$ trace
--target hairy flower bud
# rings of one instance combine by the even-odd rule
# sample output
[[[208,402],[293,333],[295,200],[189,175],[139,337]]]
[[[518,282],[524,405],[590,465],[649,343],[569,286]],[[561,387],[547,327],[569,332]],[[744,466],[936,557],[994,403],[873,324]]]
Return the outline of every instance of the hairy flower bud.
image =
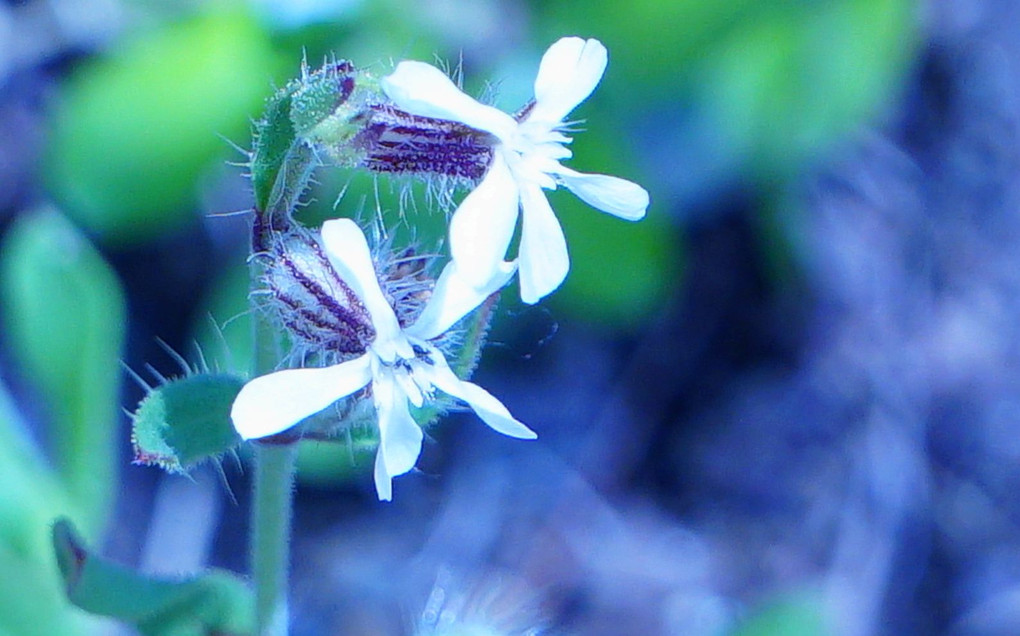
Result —
[[[395,258],[387,243],[379,250],[385,261],[374,255],[361,228],[351,219],[328,220],[317,234],[300,229],[275,235],[271,251],[261,254],[269,306],[291,337],[294,348],[287,363],[291,367],[252,379],[240,390],[230,410],[235,429],[245,439],[272,437],[292,428],[349,397],[339,418],[312,426],[327,434],[351,423],[350,415],[370,399],[380,440],[375,465],[375,482],[380,499],[392,498],[392,478],[414,468],[424,436],[422,428],[459,399],[469,406],[484,422],[499,433],[530,440],[537,434],[512,416],[504,405],[481,387],[462,378],[478,357],[494,296],[514,272],[510,269],[483,290],[465,285],[454,267],[448,264],[435,282],[426,273],[426,259],[407,249]]]
[[[375,335],[368,314],[355,294],[333,270],[315,233],[295,226],[290,232],[273,235],[266,252],[256,255],[263,264],[266,308],[290,336],[296,363],[314,356],[327,365],[363,353]]]
[[[382,91],[377,79],[346,61],[333,61],[313,71],[304,66],[300,77],[290,82],[269,99],[264,117],[255,124],[255,144],[251,153],[250,167],[256,197],[256,213],[265,218],[256,229],[256,247],[264,248],[260,231],[267,227],[283,232],[290,223],[290,215],[310,182],[313,171],[325,161],[335,165],[374,172],[434,179],[444,184],[473,185],[482,179],[491,164],[498,139],[493,135],[458,122],[412,114],[398,108]]]
[[[371,111],[371,117],[361,131],[352,141],[354,147],[363,152],[359,165],[375,172],[445,178],[474,183],[483,177],[492,160],[493,149],[498,140],[494,136],[455,122],[412,115],[400,110],[389,104],[373,104]]]

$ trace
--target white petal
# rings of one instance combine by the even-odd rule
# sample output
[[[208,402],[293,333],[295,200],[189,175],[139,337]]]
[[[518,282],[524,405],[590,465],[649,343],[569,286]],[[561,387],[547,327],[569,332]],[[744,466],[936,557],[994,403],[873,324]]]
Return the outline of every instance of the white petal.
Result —
[[[391,375],[383,375],[375,378],[372,383],[374,399],[378,413],[378,421],[380,436],[380,451],[383,455],[387,473],[391,476],[399,475],[407,472],[413,468],[420,453],[423,436],[423,432],[411,415],[408,408],[407,397],[398,386]]]
[[[483,180],[464,200],[455,212],[450,223],[450,247],[452,256],[460,273],[471,286],[483,288],[491,284],[503,269],[503,259],[513,236],[519,209],[518,186],[501,153],[496,151],[492,164]]]
[[[405,397],[405,401],[411,402],[414,406],[419,408],[423,406],[425,401],[425,396],[421,389],[412,377],[406,370],[401,368],[390,371],[394,380]]]
[[[325,408],[337,400],[350,394],[367,385],[371,377],[370,366],[370,354],[329,368],[318,368],[284,370],[256,378],[244,385],[232,404],[231,417],[237,432],[245,439],[259,438],[278,433],[292,427],[303,419]]]
[[[478,385],[460,380],[449,367],[440,352],[431,346],[429,351],[435,365],[428,367],[428,375],[431,382],[442,391],[467,403],[483,421],[495,431],[508,436],[521,439],[535,439],[538,435],[525,425],[514,418],[500,401]]]
[[[458,321],[477,307],[493,293],[505,286],[516,270],[516,265],[512,263],[501,263],[496,275],[483,288],[477,288],[471,285],[458,270],[456,263],[450,261],[444,269],[434,287],[430,299],[414,324],[406,330],[407,334],[425,340],[432,340],[448,330]]]
[[[606,175],[581,173],[562,167],[557,172],[557,176],[561,182],[577,196],[590,205],[600,210],[627,220],[635,221],[644,218],[649,202],[649,196],[647,191],[639,185],[621,178]]]
[[[461,91],[444,72],[431,65],[416,61],[405,61],[398,64],[394,72],[379,81],[384,92],[399,108],[415,115],[456,121],[493,134],[505,142],[511,137],[517,125],[512,117],[493,107],[481,104]]]
[[[399,323],[392,308],[381,290],[365,235],[352,219],[336,219],[327,221],[322,226],[321,233],[327,256],[339,276],[354,290],[371,316],[376,335],[372,348],[387,361],[392,361],[396,355],[403,357],[412,357],[413,353],[402,334]]]
[[[525,303],[533,304],[556,289],[564,280],[569,270],[569,259],[563,231],[542,190],[536,186],[530,185],[521,189],[521,197],[523,214],[522,225],[522,233],[518,256],[521,297]]]
[[[383,501],[392,501],[392,477],[387,468],[381,448],[377,451],[374,468],[374,479],[377,492],[379,499]]]
[[[608,61],[607,49],[596,39],[583,40],[577,37],[561,38],[549,48],[543,56],[535,83],[535,105],[527,118],[529,122],[546,122],[554,126],[563,120],[574,108],[588,97],[602,78]]]

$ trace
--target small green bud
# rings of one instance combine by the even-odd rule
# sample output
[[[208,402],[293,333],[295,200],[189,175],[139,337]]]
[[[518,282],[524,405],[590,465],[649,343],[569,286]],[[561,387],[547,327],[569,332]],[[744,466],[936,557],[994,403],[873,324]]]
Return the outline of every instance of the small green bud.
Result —
[[[297,82],[297,88],[293,94],[290,116],[297,135],[304,138],[313,138],[315,130],[328,120],[336,117],[340,108],[344,106],[354,91],[356,83],[356,72],[350,62],[340,61],[325,66],[311,73],[303,72],[303,78]],[[342,108],[342,116],[353,114]]]

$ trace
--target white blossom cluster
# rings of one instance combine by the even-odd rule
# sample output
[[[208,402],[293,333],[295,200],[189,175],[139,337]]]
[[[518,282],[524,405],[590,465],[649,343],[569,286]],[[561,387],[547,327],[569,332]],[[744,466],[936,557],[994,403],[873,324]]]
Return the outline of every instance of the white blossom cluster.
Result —
[[[534,85],[534,100],[515,117],[466,96],[439,68],[417,61],[403,61],[379,83],[391,107],[409,115],[464,127],[493,140],[491,150],[480,156],[488,158],[487,169],[453,213],[449,227],[450,258],[413,323],[403,326],[382,288],[365,234],[352,219],[329,220],[321,227],[321,251],[348,294],[342,306],[363,314],[374,334],[360,355],[326,367],[286,369],[256,378],[246,384],[234,402],[231,415],[236,429],[246,440],[279,434],[341,399],[369,388],[377,416],[380,443],[375,462],[375,483],[380,500],[392,499],[392,477],[411,471],[420,453],[423,435],[410,410],[436,400],[438,392],[466,403],[491,429],[523,440],[537,437],[531,429],[515,419],[499,400],[477,385],[457,377],[435,341],[518,274],[522,301],[534,304],[560,286],[569,271],[569,260],[563,231],[543,191],[564,186],[593,207],[627,220],[640,220],[650,203],[647,191],[632,182],[606,175],[579,173],[560,164],[571,157],[568,114],[590,95],[601,79],[607,64],[607,50],[598,40],[569,37],[557,41],[544,53]],[[507,252],[521,218],[520,244],[516,257],[507,261]]]

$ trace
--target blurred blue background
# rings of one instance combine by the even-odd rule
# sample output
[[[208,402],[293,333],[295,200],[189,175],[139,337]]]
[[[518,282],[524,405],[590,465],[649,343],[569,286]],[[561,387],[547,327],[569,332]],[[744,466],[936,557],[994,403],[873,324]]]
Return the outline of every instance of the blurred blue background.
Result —
[[[0,584],[0,634],[111,633],[118,627],[84,619],[62,601],[45,538],[51,517],[71,513],[107,555],[150,572],[182,573],[213,565],[245,572],[249,472],[233,457],[183,478],[132,465],[127,416],[143,394],[118,365],[170,376],[181,371],[158,340],[194,359],[197,346],[222,369],[245,365],[246,216],[252,197],[240,166],[264,99],[301,68],[335,54],[382,75],[399,59],[439,60],[463,71],[466,89],[512,111],[527,100],[542,51],[564,34],[597,37],[609,48],[610,65],[601,85],[572,116],[584,122],[570,167],[634,179],[652,193],[647,220],[631,225],[592,210],[565,192],[550,197],[565,227],[573,265],[567,284],[539,308],[505,297],[477,378],[541,436],[535,444],[500,438],[467,414],[451,416],[427,445],[416,474],[397,479],[393,504],[377,503],[366,467],[343,448],[306,448],[294,522],[293,634],[524,634],[539,626],[554,634],[833,635],[907,634],[1008,635],[1020,633],[1020,238],[1020,3],[1008,0],[913,2],[906,0],[636,0],[630,3],[553,0],[252,0],[248,1],[6,0],[0,8],[0,572],[31,572],[19,585]],[[339,213],[399,209],[399,184],[323,170],[306,214],[326,218],[345,184]],[[53,624],[31,628],[33,612],[46,612]]]

